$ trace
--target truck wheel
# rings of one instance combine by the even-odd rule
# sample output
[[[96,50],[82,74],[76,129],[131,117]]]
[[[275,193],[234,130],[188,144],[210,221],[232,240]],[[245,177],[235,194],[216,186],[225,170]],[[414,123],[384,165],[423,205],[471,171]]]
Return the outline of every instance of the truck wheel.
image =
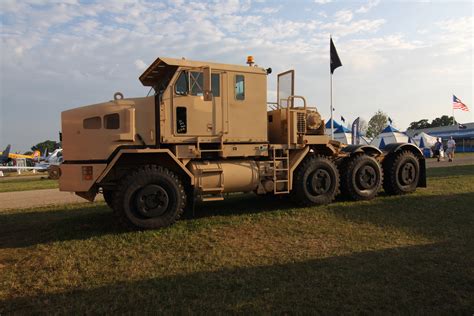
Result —
[[[113,209],[114,205],[113,206],[114,191],[110,190],[107,190],[103,189],[103,196],[106,203],[109,208]]]
[[[334,200],[339,190],[339,174],[336,166],[332,161],[327,158],[319,156],[312,156],[314,157],[307,158],[298,168],[293,179],[293,188],[291,194],[292,200],[298,204],[305,206],[328,204]]]
[[[383,175],[381,166],[376,159],[364,154],[362,155],[358,155],[349,159],[347,163],[343,165],[343,169],[341,171],[341,192],[346,196],[354,200],[369,200],[374,198],[379,191],[382,185],[382,179]]]
[[[58,180],[61,174],[61,172],[59,166],[55,165],[50,165],[47,170],[49,178],[53,180]]]
[[[419,180],[420,172],[419,161],[411,151],[401,151],[386,159],[383,163],[383,167],[385,175],[385,179],[383,183],[383,186],[386,193],[392,195],[398,195],[410,193],[415,191]]]
[[[131,228],[148,229],[154,229],[169,226],[179,219],[183,212],[186,203],[186,194],[183,185],[177,176],[172,172],[167,169],[156,166],[147,166],[137,170],[123,180],[115,195],[114,204],[114,209],[125,224]]]

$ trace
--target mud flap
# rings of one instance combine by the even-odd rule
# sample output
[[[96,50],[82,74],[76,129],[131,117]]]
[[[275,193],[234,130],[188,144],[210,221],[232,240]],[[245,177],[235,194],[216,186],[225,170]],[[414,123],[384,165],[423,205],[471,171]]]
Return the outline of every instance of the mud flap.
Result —
[[[89,190],[90,191],[82,192],[75,192],[75,194],[82,198],[83,198],[91,202],[94,202],[95,198],[97,194],[97,190],[94,187]]]

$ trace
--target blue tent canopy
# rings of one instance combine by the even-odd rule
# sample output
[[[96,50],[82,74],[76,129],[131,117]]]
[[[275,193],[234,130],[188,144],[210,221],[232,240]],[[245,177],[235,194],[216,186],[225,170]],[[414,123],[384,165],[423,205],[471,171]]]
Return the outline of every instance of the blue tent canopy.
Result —
[[[336,133],[351,133],[351,131],[347,128],[341,125],[333,132]]]
[[[422,148],[426,147],[425,146],[424,141],[422,136],[420,139],[419,147]]]
[[[390,125],[389,125],[381,132],[383,133],[398,132],[400,131]]]
[[[385,147],[385,142],[383,136],[379,145],[379,148],[382,149]]]
[[[330,129],[331,127],[331,119],[330,119],[326,122],[325,127],[326,129]],[[334,120],[333,126],[335,130],[336,129],[338,128],[342,125],[340,124],[336,121]]]

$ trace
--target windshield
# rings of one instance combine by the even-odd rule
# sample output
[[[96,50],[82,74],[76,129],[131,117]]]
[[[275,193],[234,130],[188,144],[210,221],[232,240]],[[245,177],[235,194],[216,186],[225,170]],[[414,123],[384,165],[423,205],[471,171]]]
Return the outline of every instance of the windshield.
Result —
[[[156,78],[154,82],[152,88],[153,86],[154,95],[159,95],[163,93],[168,86],[178,67],[174,66],[167,66],[160,68],[156,71],[155,78]]]

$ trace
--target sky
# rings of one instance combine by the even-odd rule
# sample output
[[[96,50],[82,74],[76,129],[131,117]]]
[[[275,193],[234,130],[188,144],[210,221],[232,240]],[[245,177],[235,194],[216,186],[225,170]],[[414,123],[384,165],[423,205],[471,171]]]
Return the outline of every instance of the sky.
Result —
[[[248,55],[252,55],[259,66],[273,68],[273,74],[268,77],[268,101],[276,101],[276,74],[291,69],[296,70],[295,93],[306,97],[310,106],[316,106],[327,121],[330,113],[329,37],[331,33],[343,66],[335,70],[333,78],[333,98],[336,121],[343,115],[347,124],[359,116],[367,121],[379,109],[388,114],[397,128],[405,130],[410,122],[452,114],[452,94],[456,95],[470,108],[472,112],[455,111],[457,122],[473,122],[473,1],[339,1],[331,0],[285,1],[255,0],[199,1],[153,1],[131,0],[88,1],[78,0],[51,1],[33,0],[1,0],[0,5],[1,63],[0,86],[0,150],[11,142],[13,151],[26,151],[34,144],[48,139],[58,140],[61,110],[112,100],[114,92],[120,91],[127,97],[145,96],[149,91],[137,80],[141,73],[159,56],[173,57],[244,65]]]

